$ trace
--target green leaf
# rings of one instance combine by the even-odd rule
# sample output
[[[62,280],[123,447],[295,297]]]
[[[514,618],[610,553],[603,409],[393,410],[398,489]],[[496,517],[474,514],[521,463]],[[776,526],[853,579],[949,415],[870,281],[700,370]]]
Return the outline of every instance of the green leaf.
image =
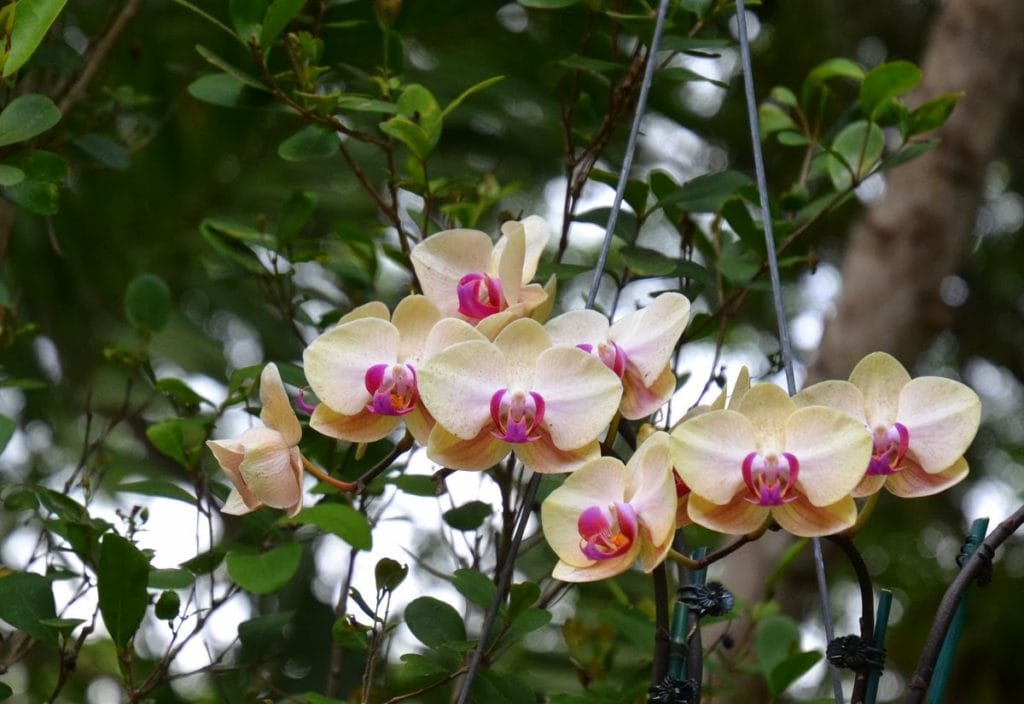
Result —
[[[470,87],[465,90],[445,107],[440,116],[442,120],[457,108],[467,98],[476,93],[484,90],[498,83],[504,79],[504,76],[495,76],[479,82]]]
[[[798,101],[796,96],[790,89],[783,86],[775,86],[770,93],[770,98],[775,102],[781,105],[792,108],[798,106]]]
[[[269,49],[275,39],[299,13],[306,4],[306,0],[273,0],[267,10],[263,20],[260,42],[265,52]]]
[[[941,141],[939,138],[925,141],[908,143],[890,158],[884,161],[878,170],[882,171],[888,170],[914,159],[922,155],[937,146]]]
[[[845,78],[859,83],[864,80],[864,73],[860,66],[845,58],[835,58],[824,61],[811,70],[805,80],[804,89],[805,94],[809,88],[818,87],[826,81],[835,78]]]
[[[457,507],[450,509],[443,514],[443,519],[448,525],[457,530],[466,531],[477,530],[492,513],[492,508],[489,504],[479,501],[472,501]]]
[[[509,591],[509,617],[514,618],[536,602],[539,598],[541,593],[539,585],[534,582],[523,582],[512,585]]]
[[[751,184],[751,179],[745,174],[731,170],[699,176],[684,184],[674,191],[660,200],[655,207],[663,207],[670,204],[687,212],[717,212],[727,200],[741,188]]]
[[[620,254],[628,269],[639,276],[646,277],[667,276],[676,272],[678,263],[675,259],[655,250],[633,246],[628,246],[620,249]]]
[[[4,164],[0,164],[0,187],[16,185],[24,180],[26,176],[23,170],[16,167]]]
[[[660,80],[678,83],[689,82],[706,82],[725,89],[729,87],[728,83],[703,75],[685,67],[677,66],[663,69],[658,72],[657,76]]]
[[[66,637],[70,635],[76,627],[85,622],[85,619],[57,618],[51,619],[43,619],[39,621],[40,624]]]
[[[318,125],[309,125],[291,136],[281,143],[278,148],[278,154],[283,160],[295,162],[324,159],[332,157],[338,153],[339,141],[337,134],[331,130]]]
[[[840,191],[848,188],[853,184],[852,177],[856,178],[858,182],[871,171],[881,157],[884,149],[884,134],[877,124],[863,120],[859,120],[845,127],[836,137],[827,158],[827,166],[829,174],[835,188]]]
[[[749,282],[758,272],[761,266],[761,259],[755,252],[748,248],[744,242],[740,241],[727,242],[723,247],[717,265],[718,271],[726,278],[735,283],[741,284]]]
[[[378,594],[386,592],[392,592],[404,581],[408,574],[408,566],[401,564],[390,558],[383,558],[376,563],[374,571],[375,583]]]
[[[557,9],[571,6],[579,3],[582,0],[518,0],[519,4],[529,8],[542,9]]]
[[[12,419],[4,415],[0,415],[0,454],[4,450],[17,428],[17,423]]]
[[[229,552],[226,557],[226,564],[229,577],[237,584],[250,593],[259,594],[270,594],[283,588],[293,577],[299,566],[302,554],[302,547],[297,543],[286,543],[267,552],[257,554],[249,553]]]
[[[472,569],[460,569],[455,571],[453,582],[455,587],[468,601],[484,608],[489,608],[496,595],[496,587],[492,580],[478,570]]]
[[[238,638],[242,645],[239,660],[243,663],[264,663],[270,654],[280,649],[282,644],[287,641],[287,630],[294,618],[294,611],[282,611],[263,616],[259,616],[243,622],[238,625]]]
[[[391,114],[395,114],[399,111],[397,104],[358,95],[343,95],[339,94],[334,98],[335,104],[335,108],[339,110],[349,110],[359,112],[371,112]]]
[[[286,523],[315,525],[322,530],[336,535],[354,548],[368,550],[372,548],[372,537],[369,524],[365,516],[350,506],[338,503],[321,503],[303,509],[295,517],[284,520]]]
[[[760,134],[762,139],[775,132],[786,130],[798,130],[798,126],[788,113],[777,105],[770,103],[765,103],[760,106],[758,111],[760,128]]]
[[[599,612],[599,621],[615,629],[618,633],[638,648],[648,649],[654,641],[655,633],[655,628],[649,617],[637,608],[620,604],[616,604]]]
[[[106,167],[115,170],[125,170],[130,166],[131,160],[129,152],[123,145],[107,136],[94,133],[88,133],[74,140],[74,144],[87,154]]]
[[[536,608],[527,608],[513,618],[508,629],[502,636],[502,641],[508,643],[519,639],[529,633],[544,627],[551,621],[552,615],[547,609]]]
[[[242,42],[247,45],[253,40],[259,39],[261,32],[261,22],[267,11],[266,0],[229,0],[229,14],[234,28]]]
[[[12,572],[0,578],[0,618],[12,626],[41,641],[52,643],[56,642],[56,633],[41,623],[43,620],[56,618],[55,605],[50,580],[38,574],[23,572]]]
[[[279,245],[287,245],[295,239],[312,216],[317,204],[317,195],[309,191],[294,189],[290,194],[281,211],[277,224],[275,235]]]
[[[216,569],[224,558],[224,553],[218,549],[211,549],[192,558],[179,565],[195,575],[207,574]]]
[[[459,613],[449,604],[433,597],[425,596],[416,599],[407,606],[405,612],[406,624],[414,636],[423,644],[433,648],[439,647],[447,643],[465,641],[466,637],[465,625]]]
[[[213,66],[220,69],[225,73],[233,77],[243,84],[258,91],[269,92],[269,89],[260,81],[246,72],[234,66],[203,45],[197,44],[195,48],[198,54]]]
[[[188,93],[198,100],[215,105],[232,108],[265,108],[274,105],[273,97],[264,90],[257,90],[241,81],[234,75],[226,73],[215,73],[202,76],[188,85]]]
[[[777,138],[778,142],[784,146],[796,146],[803,147],[811,143],[804,134],[795,131],[787,130],[778,133]]]
[[[790,656],[799,640],[800,636],[798,627],[795,621],[787,617],[779,615],[772,615],[758,623],[755,636],[755,645],[761,670],[767,678],[776,667]]]
[[[963,92],[943,95],[926,102],[910,113],[907,120],[906,135],[908,137],[923,133],[942,126],[947,120],[959,100],[964,96]]]
[[[428,475],[402,475],[392,480],[395,485],[404,492],[415,496],[434,497],[437,493],[437,484],[433,478]]]
[[[865,76],[861,85],[859,100],[863,114],[874,118],[881,114],[889,105],[893,99],[914,89],[921,80],[922,72],[915,64],[905,61],[895,61],[876,66]]]
[[[497,672],[493,670],[482,670],[473,685],[472,693],[473,701],[491,704],[536,704],[536,695],[527,683],[521,679],[509,674]]]
[[[13,512],[25,511],[28,510],[33,511],[39,506],[39,502],[35,492],[30,489],[23,489],[13,491],[4,498],[3,506],[6,511]],[[2,447],[6,440],[0,437],[0,452],[2,452]],[[0,415],[0,421],[8,420]]]
[[[157,450],[174,460],[187,469],[193,466],[203,449],[211,421],[207,418],[173,418],[156,423],[146,429],[146,436]]]
[[[624,198],[635,213],[644,213],[646,207],[649,191],[648,183],[639,179],[629,179],[627,183]],[[619,175],[615,173],[596,168],[591,170],[590,177],[594,180],[608,185],[614,189],[618,186]]]
[[[130,541],[116,534],[108,533],[102,539],[97,575],[99,608],[105,625],[113,641],[118,648],[124,648],[135,633],[142,621],[148,604],[147,586],[150,567],[148,558]]]
[[[165,569],[154,569],[149,572],[148,583],[148,587],[154,589],[185,589],[190,587],[194,582],[194,575],[187,570],[176,568],[169,568]]]
[[[778,695],[782,693],[792,684],[812,668],[822,657],[821,653],[817,651],[807,651],[794,654],[786,658],[773,668],[766,678],[770,692],[774,695]]]
[[[618,71],[624,68],[622,64],[610,61],[574,54],[559,60],[558,64],[566,68],[574,70],[582,70],[600,74],[613,71]]]
[[[442,114],[434,96],[429,90],[419,84],[410,84],[403,91],[397,102],[398,115],[380,124],[379,128],[386,134],[401,142],[417,157],[422,160],[435,148],[440,138],[443,119]]]
[[[10,686],[0,681],[0,701],[5,701],[13,695],[13,691]]]
[[[26,141],[48,130],[57,124],[61,118],[60,111],[50,98],[39,94],[26,94],[13,99],[0,113],[0,147]]]
[[[126,289],[124,303],[125,315],[129,322],[138,329],[148,332],[156,332],[164,328],[169,321],[171,310],[171,296],[169,287],[158,275],[146,273],[137,276],[129,283]]]
[[[262,233],[230,223],[208,218],[201,223],[199,228],[202,236],[217,252],[249,272],[257,274],[265,274],[266,270],[248,243],[268,245],[272,242],[260,242],[254,241],[253,236],[268,238]]]
[[[181,601],[178,593],[172,590],[164,590],[156,602],[154,611],[157,618],[161,620],[172,620],[177,617],[181,606]]]
[[[41,215],[55,215],[59,210],[59,190],[57,184],[31,180],[27,180],[10,187],[4,188],[4,194],[9,200],[31,212]]]
[[[66,0],[22,0],[16,5],[14,24],[10,37],[10,49],[3,67],[2,77],[6,79],[20,69],[33,55],[66,4]]]
[[[339,618],[334,623],[331,630],[332,640],[344,648],[357,651],[366,651],[369,647],[368,629],[360,624],[349,621],[348,618]]]
[[[160,479],[146,479],[121,484],[112,489],[116,493],[127,493],[166,498],[183,502],[192,506],[196,505],[196,498],[184,489],[169,481]]]
[[[28,150],[17,153],[8,160],[9,164],[24,171],[28,180],[59,183],[66,178],[69,172],[68,164],[60,155],[44,150]]]

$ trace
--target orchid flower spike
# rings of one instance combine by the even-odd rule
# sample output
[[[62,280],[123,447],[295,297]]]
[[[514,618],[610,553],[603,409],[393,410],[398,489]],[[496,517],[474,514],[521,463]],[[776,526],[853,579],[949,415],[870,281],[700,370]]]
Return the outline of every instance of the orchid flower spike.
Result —
[[[618,377],[596,358],[574,347],[553,347],[542,325],[529,318],[514,321],[499,334],[494,342],[470,341],[457,344],[432,357],[420,371],[420,390],[423,403],[437,422],[429,438],[427,453],[432,460],[453,469],[483,470],[492,466],[512,452],[533,471],[544,473],[572,471],[599,452],[597,437],[606,429],[618,406],[622,390]]]
[[[264,367],[260,378],[261,418],[266,427],[250,428],[235,440],[211,440],[206,443],[234,486],[221,510],[226,514],[241,515],[266,506],[287,510],[290,517],[296,515],[302,507],[302,459],[297,445],[301,437],[301,427],[290,403],[276,365],[271,363]]]
[[[550,320],[545,326],[554,344],[574,345],[596,356],[622,379],[623,393],[620,409],[623,418],[635,420],[651,415],[670,399],[675,390],[676,378],[671,365],[671,357],[689,318],[690,301],[679,293],[663,293],[645,308],[629,314],[610,324],[605,316],[592,310],[573,310]]]
[[[619,574],[629,569],[638,559],[645,571],[649,572],[662,562],[671,546],[676,524],[676,502],[672,479],[670,440],[665,432],[656,432],[640,445],[626,466],[616,458],[602,457],[589,461],[569,477],[544,500],[541,509],[542,529],[549,544],[559,559],[552,575],[555,579],[572,582],[596,581]]]
[[[851,526],[856,521],[856,507],[850,493],[860,480],[871,454],[871,442],[859,421],[835,409],[822,406],[798,408],[783,390],[769,383],[753,386],[741,399],[736,410],[714,410],[693,417],[672,430],[674,466],[691,491],[687,511],[693,521],[717,532],[740,535],[755,531],[770,515],[782,528],[795,535],[812,537],[832,534]]]
[[[453,318],[443,319],[435,306],[425,296],[408,296],[400,302],[391,317],[383,303],[375,302],[359,307],[340,320],[338,325],[316,338],[304,351],[305,373],[311,388],[320,400],[310,420],[310,427],[321,433],[338,439],[362,443],[375,441],[388,435],[403,419],[410,433],[422,444],[427,443],[434,421],[420,402],[417,368],[432,354],[458,342],[487,339],[469,324]]]
[[[521,221],[508,221],[502,227],[502,237],[493,245],[489,236],[481,231],[466,229],[456,229],[439,232],[427,238],[413,249],[411,257],[415,273],[424,293],[438,308],[444,317],[459,317],[473,324],[491,340],[509,323],[544,308],[549,309],[549,291],[537,284],[531,283],[544,249],[550,238],[550,232],[544,220],[538,216],[530,216]]]
[[[912,379],[904,367],[891,355],[877,351],[862,359],[853,370],[849,381],[825,381],[809,387],[793,397],[797,405],[825,405],[844,411],[860,421],[872,443],[872,453],[865,475],[852,494],[856,497],[873,494],[883,487],[895,495],[906,498],[930,495],[951,487],[966,477],[969,469],[963,455],[975,436],[980,422],[981,404],[977,394],[964,384],[945,378],[928,376]]]

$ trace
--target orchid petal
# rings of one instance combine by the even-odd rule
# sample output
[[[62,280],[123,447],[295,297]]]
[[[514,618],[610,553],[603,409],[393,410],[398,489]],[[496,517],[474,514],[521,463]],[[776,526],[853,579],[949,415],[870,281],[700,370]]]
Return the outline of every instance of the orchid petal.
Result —
[[[638,371],[645,385],[649,386],[662,374],[689,319],[690,303],[686,297],[678,293],[671,292],[658,295],[651,304],[640,310],[625,316],[611,325],[608,336],[625,351],[629,361]]]
[[[715,504],[726,504],[745,486],[741,467],[746,456],[755,449],[756,444],[754,427],[746,416],[734,411],[724,410],[704,413],[692,418],[673,429],[673,463],[679,476],[692,492]]]
[[[615,414],[622,394],[620,379],[597,358],[573,347],[553,347],[544,351],[536,359],[537,369],[533,387],[545,400],[546,408],[543,423],[556,446],[564,450],[570,450],[584,445],[600,435]]]
[[[440,310],[425,296],[417,295],[411,295],[401,300],[395,308],[392,318],[392,324],[398,329],[400,336],[396,362],[415,362],[422,359],[429,333],[434,326],[441,318]]]
[[[420,445],[426,446],[429,440],[429,437],[436,422],[422,403],[418,403],[409,413],[401,417],[405,422],[407,430]]]
[[[748,502],[739,497],[723,505],[719,505],[706,500],[693,492],[689,497],[687,512],[693,522],[717,532],[732,535],[743,535],[755,531],[763,524],[769,513],[768,509]]]
[[[596,345],[608,339],[609,323],[607,318],[599,312],[589,309],[581,309],[564,313],[548,321],[544,326],[548,333],[554,345],[576,346],[582,344]]]
[[[825,406],[841,411],[862,422],[866,422],[864,397],[859,388],[851,383],[844,381],[830,380],[815,384],[802,390],[792,398],[798,407],[817,406]]]
[[[403,417],[377,414],[364,409],[353,415],[341,414],[324,404],[319,404],[310,418],[310,428],[326,436],[351,442],[364,443],[372,442],[384,438],[393,431]]]
[[[653,414],[665,404],[672,396],[676,389],[676,378],[670,366],[666,366],[660,375],[648,386],[644,385],[639,375],[635,374],[631,366],[627,366],[626,373],[622,376],[623,393],[620,408],[623,417],[630,420],[637,420]]]
[[[852,491],[863,478],[871,458],[872,446],[871,435],[861,422],[840,411],[823,406],[812,406],[796,410],[786,422],[786,450],[796,456],[799,463],[798,484],[803,493],[814,506],[822,507],[835,503]]]
[[[862,498],[877,493],[886,483],[887,475],[870,475],[866,474],[852,491],[850,495],[854,498]]]
[[[744,365],[740,369],[733,387],[733,391],[729,399],[727,406],[728,409],[733,410],[737,409],[742,399],[751,387],[749,369]]]
[[[577,583],[597,581],[613,577],[629,570],[635,562],[641,549],[641,541],[637,539],[626,553],[614,558],[595,561],[590,565],[585,567],[576,567],[560,561],[556,564],[552,572],[552,577],[558,580]]]
[[[645,573],[650,573],[655,568],[663,562],[669,551],[672,547],[672,538],[674,535],[674,521],[673,524],[673,530],[669,533],[668,538],[659,544],[654,542],[653,536],[649,535],[646,528],[642,528],[643,538],[637,541],[640,545],[640,552],[638,559],[642,568]],[[675,516],[673,512],[673,521]]]
[[[792,534],[803,537],[818,537],[835,534],[849,528],[855,523],[857,514],[856,505],[852,498],[846,497],[826,506],[815,506],[799,496],[795,501],[771,508],[772,516],[783,529]]]
[[[390,320],[391,315],[386,305],[379,301],[373,301],[354,308],[338,320],[338,325],[358,319],[371,317],[386,320]]]
[[[866,356],[855,366],[850,376],[850,382],[859,388],[864,395],[865,405],[864,416],[869,427],[881,426],[887,428],[897,421],[899,391],[912,379],[905,368],[891,355],[881,352],[876,352]]]
[[[494,251],[492,257],[497,257],[497,272],[505,299],[509,304],[520,300],[520,290],[532,277],[524,278],[525,240],[525,234],[521,225],[517,223],[505,223],[515,225],[509,228],[502,228],[506,233],[500,240]]]
[[[531,308],[530,317],[543,324],[548,320],[555,303],[557,291],[557,278],[553,273],[541,290],[543,294],[543,299],[539,299],[539,294],[535,292],[536,283],[523,287],[520,293],[520,298]]]
[[[579,470],[572,474],[543,501],[541,508],[541,522],[544,535],[555,554],[563,561],[573,566],[582,567],[594,563],[582,553],[578,525],[579,517],[588,509],[595,506],[604,507],[624,501],[627,478],[627,470],[619,460],[613,458],[599,457],[586,462]]]
[[[933,473],[928,473],[917,463],[905,458],[898,471],[886,477],[885,488],[893,494],[902,498],[914,498],[933,495],[953,486],[963,480],[967,475],[969,471],[968,463],[961,457],[949,467],[939,472]]]
[[[473,341],[487,342],[487,338],[469,323],[456,318],[443,318],[432,327],[424,345],[422,357],[414,361],[421,364],[436,354],[460,342]]]
[[[520,319],[509,325],[495,338],[494,345],[503,355],[505,372],[504,385],[511,389],[529,390],[534,387],[535,372],[539,365],[540,355],[551,346],[550,339],[541,324],[529,319]]]
[[[252,505],[247,503],[241,491],[236,487],[230,491],[220,512],[231,515],[243,515],[262,507],[262,504],[254,498]]]
[[[677,502],[672,464],[671,440],[668,434],[660,431],[653,434],[638,447],[626,466],[628,476],[627,499],[634,508],[649,532],[652,544],[660,546],[671,539],[675,526]]]
[[[229,475],[236,474],[243,459],[245,450],[241,443],[236,440],[212,440],[206,442],[207,447],[210,449],[218,463]]]
[[[578,448],[564,450],[557,447],[548,435],[544,435],[532,442],[513,445],[513,450],[520,461],[532,471],[543,474],[575,472],[588,461],[600,456],[600,447],[597,441],[593,440]]]
[[[448,468],[464,470],[482,470],[490,468],[502,460],[509,454],[510,445],[493,437],[489,428],[485,428],[472,438],[463,439],[451,433],[438,423],[430,433],[427,445],[427,455],[433,461]]]
[[[493,394],[506,386],[504,371],[505,361],[501,351],[489,342],[470,341],[457,344],[434,356],[417,371],[420,400],[435,419],[452,433],[464,440],[473,440],[491,419],[490,404]]]
[[[903,387],[899,395],[898,420],[908,429],[910,441],[908,453],[914,457],[926,472],[943,471],[961,457],[974,438],[980,421],[981,405],[977,394],[965,385],[955,381],[939,377],[922,377],[912,380]]]
[[[288,446],[296,445],[301,438],[301,427],[286,392],[279,372],[275,364],[269,362],[262,371],[260,385],[260,396],[262,404],[261,419],[268,427],[280,432]]]
[[[757,450],[763,455],[782,453],[785,449],[785,428],[787,419],[796,410],[796,406],[786,392],[773,384],[763,383],[754,386],[744,395],[737,409],[749,419],[756,430]]]
[[[453,229],[434,234],[416,246],[411,253],[411,259],[417,278],[424,293],[438,308],[444,317],[453,317],[457,315],[459,306],[456,287],[463,276],[469,273],[485,273],[489,272],[492,247],[491,239],[483,232],[467,229]]]
[[[538,264],[551,237],[551,231],[546,222],[541,216],[531,215],[520,221],[509,221],[504,223],[501,228],[503,235],[495,246],[495,255],[499,260],[510,233],[518,229],[522,230],[524,242],[524,262],[521,270],[522,274],[522,283],[526,284],[534,278]]]
[[[306,377],[313,391],[321,401],[337,412],[347,415],[355,415],[370,401],[370,394],[365,387],[365,374],[370,367],[380,363],[391,364],[396,363],[401,333],[389,322],[372,317],[358,319],[335,327],[322,334],[307,347],[303,356]]]
[[[290,451],[282,446],[265,445],[249,449],[239,468],[239,473],[249,490],[265,505],[275,508],[291,508],[297,501],[301,501],[301,484],[296,477]]]

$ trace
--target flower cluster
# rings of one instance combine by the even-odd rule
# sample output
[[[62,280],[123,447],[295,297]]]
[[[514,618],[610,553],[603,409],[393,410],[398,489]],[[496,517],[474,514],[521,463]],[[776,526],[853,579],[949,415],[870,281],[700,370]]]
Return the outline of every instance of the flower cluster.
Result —
[[[593,310],[574,310],[547,320],[553,304],[554,280],[543,286],[532,281],[550,234],[543,220],[535,216],[505,224],[496,244],[483,232],[458,228],[433,235],[413,249],[411,261],[424,295],[408,295],[391,312],[379,301],[356,308],[307,346],[303,358],[307,382],[319,401],[308,423],[313,430],[339,440],[365,444],[387,437],[402,423],[432,461],[455,470],[485,470],[511,455],[534,472],[569,474],[542,504],[543,532],[559,560],[553,576],[566,581],[591,581],[623,572],[637,562],[650,571],[667,556],[676,529],[692,522],[725,534],[752,534],[772,521],[797,536],[823,536],[850,528],[858,517],[855,500],[883,488],[901,497],[924,496],[957,483],[969,471],[963,456],[979,425],[980,403],[974,392],[958,382],[934,377],[912,379],[894,358],[878,352],[863,359],[847,381],[827,381],[791,397],[776,385],[751,383],[745,369],[729,398],[724,391],[711,406],[694,408],[668,433],[641,425],[638,445],[628,462],[602,455],[600,443],[616,417],[635,422],[656,414],[675,392],[677,380],[671,359],[689,318],[690,302],[679,293],[661,293],[648,306],[612,322]],[[264,506],[299,511],[303,459],[297,447],[301,432],[274,364],[266,366],[261,382],[264,428],[251,429],[236,440],[208,443],[235,487],[223,511],[240,514]]]

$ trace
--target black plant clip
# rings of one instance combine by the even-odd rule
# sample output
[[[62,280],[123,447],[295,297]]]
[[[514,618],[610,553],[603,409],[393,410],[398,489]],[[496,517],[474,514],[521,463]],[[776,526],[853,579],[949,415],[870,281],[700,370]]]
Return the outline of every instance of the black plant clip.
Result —
[[[826,655],[827,660],[834,666],[858,671],[868,669],[881,670],[884,666],[886,654],[884,649],[879,648],[864,641],[859,635],[848,635],[833,639],[827,646]]]
[[[720,616],[726,614],[732,609],[735,600],[733,594],[720,583],[716,582],[711,582],[703,585],[692,584],[683,586],[678,589],[678,600],[699,616]]]
[[[698,693],[697,684],[691,679],[678,679],[667,675],[661,682],[649,688],[647,700],[648,704],[695,704]]]

